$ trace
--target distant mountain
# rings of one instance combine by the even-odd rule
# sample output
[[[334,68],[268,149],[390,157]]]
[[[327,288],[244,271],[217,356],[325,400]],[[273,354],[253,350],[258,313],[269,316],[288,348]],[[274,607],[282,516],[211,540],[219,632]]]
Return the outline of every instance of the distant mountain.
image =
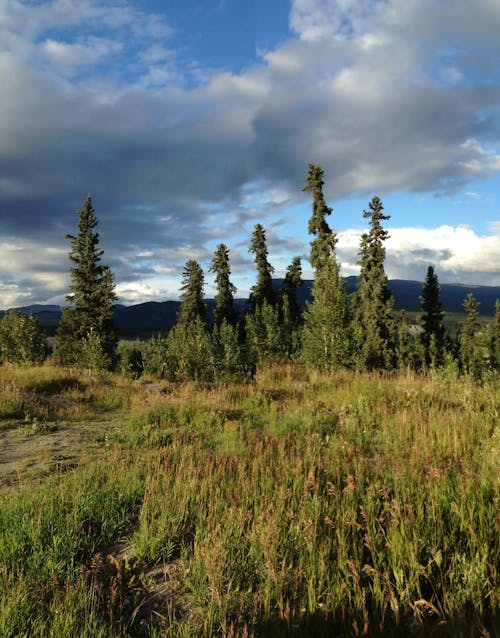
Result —
[[[130,306],[116,305],[114,318],[117,331],[121,337],[148,337],[155,334],[167,332],[176,322],[180,302],[171,300],[162,302],[147,302]],[[464,313],[463,301],[471,291],[480,303],[480,314],[493,317],[496,299],[500,299],[500,286],[473,286],[461,284],[441,284],[441,298],[445,312],[451,313]],[[420,311],[419,297],[422,292],[423,282],[396,279],[388,282],[394,295],[396,308],[413,312]],[[54,334],[61,316],[61,307],[54,305],[43,305],[38,304],[19,308],[21,312],[35,314],[40,324],[50,336]],[[303,303],[310,298],[313,281],[308,280],[298,291],[299,302]],[[357,276],[345,277],[347,290],[350,295],[356,288]],[[246,305],[246,299],[235,299],[235,306],[241,311]],[[215,304],[213,299],[206,300],[210,317],[212,317]],[[283,279],[275,279],[272,284],[276,290],[280,290],[283,284]],[[0,310],[0,318],[6,313]]]

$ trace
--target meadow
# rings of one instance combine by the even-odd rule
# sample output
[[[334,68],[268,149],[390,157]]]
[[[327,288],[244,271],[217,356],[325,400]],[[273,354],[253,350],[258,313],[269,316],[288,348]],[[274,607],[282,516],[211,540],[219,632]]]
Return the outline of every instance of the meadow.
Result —
[[[410,371],[388,374],[337,371],[328,374],[296,365],[265,366],[249,383],[175,383],[144,378],[134,381],[115,374],[91,376],[46,365],[27,369],[0,367],[0,438],[11,434],[10,445],[27,440],[49,441],[63,426],[69,433],[92,427],[91,453],[65,465],[48,458],[42,469],[22,467],[0,478],[0,634],[3,638],[208,637],[406,636],[495,637],[500,627],[499,544],[500,434],[498,374],[479,383],[448,370],[419,375]]]

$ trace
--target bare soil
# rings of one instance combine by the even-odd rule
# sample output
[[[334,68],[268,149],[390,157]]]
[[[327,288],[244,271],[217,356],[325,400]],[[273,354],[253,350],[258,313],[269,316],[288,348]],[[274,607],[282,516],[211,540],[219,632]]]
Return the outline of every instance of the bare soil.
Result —
[[[53,472],[68,470],[79,465],[100,452],[109,449],[111,437],[120,427],[119,422],[115,421],[93,421],[73,423],[39,423],[25,424],[0,431],[0,492],[4,492],[21,483],[31,482]]]

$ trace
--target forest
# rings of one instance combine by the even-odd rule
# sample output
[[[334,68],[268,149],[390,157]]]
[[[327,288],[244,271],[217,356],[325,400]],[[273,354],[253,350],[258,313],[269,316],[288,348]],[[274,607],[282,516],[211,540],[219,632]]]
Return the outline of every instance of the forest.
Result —
[[[243,311],[235,311],[229,248],[221,242],[216,249],[210,270],[214,277],[217,289],[213,321],[209,324],[204,296],[204,272],[197,261],[190,259],[185,265],[181,287],[181,305],[176,326],[165,335],[133,343],[119,343],[113,323],[113,312],[116,301],[114,276],[109,267],[101,262],[96,216],[89,196],[79,214],[78,233],[67,237],[71,240],[71,291],[58,328],[52,361],[96,371],[118,368],[134,377],[146,372],[173,379],[191,378],[201,380],[248,378],[254,375],[258,367],[270,363],[296,361],[330,370],[341,367],[359,370],[395,370],[408,367],[416,371],[453,365],[478,379],[485,371],[498,369],[500,360],[500,301],[496,303],[494,320],[486,327],[479,322],[478,303],[470,293],[463,303],[466,316],[457,335],[448,334],[445,328],[438,275],[430,264],[420,298],[421,310],[414,326],[404,310],[397,312],[384,268],[385,252],[384,242],[389,236],[382,223],[389,219],[379,198],[374,196],[362,216],[368,220],[369,230],[362,235],[359,250],[360,273],[356,291],[348,296],[336,254],[337,235],[327,221],[333,210],[327,206],[323,196],[324,176],[321,167],[310,164],[304,190],[312,195],[312,214],[309,220],[310,260],[314,273],[311,302],[298,303],[297,292],[302,284],[301,257],[295,257],[289,267],[281,290],[274,290],[272,277],[275,268],[269,263],[265,228],[259,223],[254,227],[249,246],[256,266],[256,281]],[[0,321],[0,356],[2,361],[29,363],[43,360],[47,354],[44,336],[35,319],[12,310]]]
[[[103,263],[96,218],[90,197],[78,213],[78,231],[70,236],[71,288],[51,353],[36,319],[11,309],[0,323],[0,637],[5,638],[236,638],[394,637],[495,638],[500,626],[499,539],[500,413],[500,303],[492,321],[481,323],[473,294],[464,299],[465,318],[457,334],[446,330],[437,273],[429,265],[415,324],[405,312],[396,312],[384,268],[387,217],[379,197],[372,198],[364,215],[370,225],[359,247],[360,277],[355,294],[347,295],[336,253],[337,237],[327,221],[332,212],[323,199],[323,169],[310,164],[305,189],[312,197],[310,260],[315,275],[311,300],[303,307],[296,298],[302,279],[300,258],[292,259],[281,291],[273,287],[264,226],[256,224],[248,247],[256,263],[256,282],[243,312],[236,312],[228,246],[219,244],[210,267],[217,287],[213,320],[207,320],[203,270],[195,260],[186,261],[178,322],[166,335],[120,343],[114,327],[115,283],[111,269]]]

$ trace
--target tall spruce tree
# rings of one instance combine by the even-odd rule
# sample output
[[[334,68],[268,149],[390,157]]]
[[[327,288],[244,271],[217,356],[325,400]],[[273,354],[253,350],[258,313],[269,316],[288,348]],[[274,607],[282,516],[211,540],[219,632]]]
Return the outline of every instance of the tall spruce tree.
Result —
[[[442,366],[444,362],[445,347],[446,339],[446,331],[443,322],[444,313],[440,299],[440,288],[437,276],[431,264],[428,268],[421,295],[420,300],[422,311],[417,318],[417,322],[421,326],[420,341],[422,346],[425,366]]]
[[[487,337],[488,343],[488,349],[490,366],[494,369],[500,369],[500,300],[497,299],[495,305],[495,315],[493,321],[489,324]]]
[[[481,376],[483,367],[483,356],[481,346],[479,342],[479,313],[478,309],[480,304],[475,298],[473,293],[469,293],[464,301],[463,306],[466,312],[467,316],[460,328],[459,337],[460,361],[464,370],[477,378]]]
[[[294,327],[297,327],[301,322],[301,308],[297,296],[297,290],[303,285],[302,276],[301,257],[295,256],[287,269],[284,282],[283,295],[283,301],[287,300],[290,317],[290,319]]]
[[[73,265],[70,271],[71,278],[70,293],[66,298],[72,305],[63,309],[62,316],[57,332],[54,355],[66,364],[85,364],[88,368],[111,369],[116,361],[117,336],[113,323],[113,316],[116,299],[114,277],[109,267],[101,262],[103,251],[99,249],[99,234],[94,230],[98,223],[90,196],[86,200],[82,209],[77,212],[79,219],[77,235],[66,235],[72,241],[69,257]]]
[[[219,327],[225,321],[233,326],[236,322],[236,314],[234,308],[234,298],[233,296],[236,291],[236,287],[231,283],[230,279],[229,248],[221,242],[216,249],[212,262],[211,270],[215,275],[215,280],[217,289],[217,293],[215,299],[216,305],[214,313],[214,317],[215,325]]]
[[[395,343],[393,310],[394,304],[384,267],[385,253],[384,241],[390,236],[380,222],[390,219],[390,216],[384,215],[382,201],[377,197],[373,197],[369,204],[369,209],[362,214],[369,220],[370,230],[362,235],[360,245],[360,271],[357,290],[354,296],[354,330],[356,353],[356,364],[363,369],[389,369],[395,366]]]
[[[266,232],[264,228],[261,224],[257,224],[255,227],[251,237],[249,252],[254,254],[254,259],[257,269],[257,282],[252,288],[250,296],[250,301],[253,308],[260,305],[265,301],[271,304],[275,303],[275,294],[272,285],[272,274],[275,270],[268,261],[268,251],[266,239]]]
[[[311,303],[307,303],[304,317],[303,340],[303,356],[307,362],[330,368],[349,363],[350,354],[349,309],[345,285],[340,273],[340,267],[336,258],[337,237],[330,227],[326,219],[333,211],[325,203],[323,192],[323,171],[318,165],[310,164],[306,184],[303,190],[313,194],[313,211],[308,226],[309,232],[314,238],[311,244],[311,252],[310,261],[315,273],[312,295],[313,299]]]
[[[178,323],[186,327],[195,325],[199,319],[206,323],[206,314],[207,308],[204,299],[204,272],[196,260],[188,260],[183,271],[183,279],[181,287],[181,299],[182,303],[179,312],[178,319]]]

